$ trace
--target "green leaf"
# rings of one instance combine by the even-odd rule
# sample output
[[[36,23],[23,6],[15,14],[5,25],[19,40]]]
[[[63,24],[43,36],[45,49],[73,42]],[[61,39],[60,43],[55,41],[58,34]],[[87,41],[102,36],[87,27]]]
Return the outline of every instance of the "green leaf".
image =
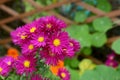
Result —
[[[99,9],[105,12],[109,12],[113,9],[112,8],[111,4],[107,1],[105,0],[106,1],[102,0],[104,1],[99,0],[97,7]]]
[[[112,49],[116,52],[114,53],[120,54],[120,39],[117,40],[112,43]]]
[[[118,72],[114,69],[112,67],[108,67],[103,65],[101,65],[97,66],[94,70],[89,70],[84,73],[80,78],[80,80],[118,80],[120,79],[120,76],[118,76]],[[116,79],[116,78],[117,78],[118,79]]]
[[[90,47],[86,47],[82,49],[82,52],[86,55],[91,55],[92,51]]]
[[[87,16],[84,12],[78,11],[80,12],[76,12],[75,14],[75,17],[74,18],[75,22],[84,22],[86,20]]]
[[[106,43],[107,39],[106,34],[105,33],[97,32],[93,34],[92,35],[92,45],[96,47],[101,47]]]
[[[66,29],[66,30],[72,38],[73,38],[79,41],[82,48],[85,47],[90,47],[91,45],[91,35],[89,33],[89,29],[87,25],[80,25],[82,26],[77,25],[73,25],[69,27]]]
[[[98,18],[93,21],[93,26],[96,31],[105,32],[110,29],[112,28],[112,21],[107,17],[101,17],[103,18]]]
[[[73,68],[77,68],[79,63],[78,59],[76,58],[72,58],[70,61],[70,66]]]
[[[69,80],[79,80],[80,77],[79,72],[68,67],[67,68],[69,71],[71,75],[71,79]]]

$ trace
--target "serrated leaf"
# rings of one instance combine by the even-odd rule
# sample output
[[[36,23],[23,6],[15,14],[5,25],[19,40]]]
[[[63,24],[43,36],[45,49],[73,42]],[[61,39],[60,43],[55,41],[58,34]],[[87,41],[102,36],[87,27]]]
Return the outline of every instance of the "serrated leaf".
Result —
[[[84,22],[86,20],[87,16],[84,12],[80,11],[75,13],[75,19],[74,17],[75,22]]]
[[[106,43],[107,39],[106,34],[104,33],[97,32],[93,34],[92,35],[92,45],[96,47],[101,47]]]
[[[112,21],[107,17],[101,17],[103,18],[98,18],[93,21],[93,26],[96,31],[105,32],[110,29],[112,28]]]
[[[116,52],[114,53],[120,54],[120,39],[117,40],[112,43],[112,49]]]

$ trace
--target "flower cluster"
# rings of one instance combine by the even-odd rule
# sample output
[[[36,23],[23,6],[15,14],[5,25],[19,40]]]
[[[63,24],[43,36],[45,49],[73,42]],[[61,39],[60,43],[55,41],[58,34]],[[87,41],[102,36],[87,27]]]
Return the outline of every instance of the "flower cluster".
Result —
[[[12,38],[14,43],[20,45],[20,46],[22,49],[22,54],[25,55],[35,55],[36,51],[39,51],[40,55],[41,58],[45,59],[46,64],[55,65],[57,64],[58,60],[62,60],[66,57],[70,57],[74,56],[74,53],[79,50],[80,47],[79,42],[71,38],[70,37],[67,32],[64,31],[63,28],[66,28],[66,24],[62,21],[53,16],[45,16],[47,17],[42,17],[36,20],[31,23],[25,25],[18,28],[14,31],[11,34]]]
[[[112,66],[110,67],[116,68],[118,66],[118,62],[115,60],[116,54],[114,53],[112,53],[108,55],[107,58],[106,62],[104,63],[108,66]]]
[[[48,65],[54,66],[58,65],[59,61],[63,60],[67,57],[73,57],[76,51],[79,51],[80,46],[78,41],[75,40],[71,38],[70,37],[67,32],[66,32],[62,29],[66,28],[66,23],[65,25],[64,21],[60,20],[57,18],[53,16],[45,16],[47,17],[42,17],[28,24],[22,26],[11,32],[11,35],[13,42],[21,47],[22,51],[21,50],[22,55],[19,55],[15,53],[19,53],[13,49],[10,51],[7,52],[9,53],[5,58],[1,58],[0,61],[0,74],[3,76],[7,76],[9,72],[10,72],[12,68],[15,69],[16,73],[20,75],[24,75],[22,74],[29,75],[35,75],[31,77],[31,80],[43,80],[41,76],[37,74],[36,75],[33,73],[37,71],[37,64],[39,61],[37,60],[42,60]],[[59,67],[59,70],[57,70],[57,75],[63,80],[70,80],[70,75],[68,71],[64,68]],[[35,57],[38,56],[40,57]]]

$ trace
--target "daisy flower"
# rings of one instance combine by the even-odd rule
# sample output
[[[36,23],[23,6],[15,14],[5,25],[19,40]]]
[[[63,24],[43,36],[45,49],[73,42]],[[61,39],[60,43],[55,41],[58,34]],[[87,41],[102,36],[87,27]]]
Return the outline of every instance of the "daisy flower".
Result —
[[[59,55],[54,53],[49,50],[45,49],[44,48],[41,52],[40,50],[40,56],[44,59],[45,59],[46,64],[51,65],[57,65],[57,64],[59,60],[63,60],[64,58],[64,56],[63,55]]]
[[[27,24],[24,26],[25,30],[25,31],[28,35],[29,38],[31,38],[32,34],[35,34],[39,32],[38,26],[38,22],[36,21],[33,22],[28,24]]]
[[[62,80],[70,80],[70,75],[69,71],[65,68],[61,68],[58,70],[58,74],[57,74],[61,79]]]
[[[66,57],[73,57],[75,54],[75,50],[74,52],[73,47],[69,46],[65,48],[63,48],[63,55],[66,55]]]
[[[5,76],[7,76],[9,73],[11,68],[3,61],[0,61],[0,75]]]
[[[69,43],[72,48],[73,46],[73,50],[76,51],[74,52],[79,51],[80,47],[80,46],[79,42],[73,39],[70,39]]]
[[[35,46],[40,47],[44,47],[46,45],[47,35],[46,37],[44,33],[39,33],[34,35],[33,35],[32,39],[34,39],[30,42],[33,43]]]
[[[10,68],[14,63],[14,58],[13,58],[9,56],[4,56],[6,57],[3,57],[2,61],[5,62]]]
[[[50,48],[52,52],[60,54],[62,54],[62,52],[63,48],[68,46],[69,42],[69,37],[67,32],[62,32],[55,34],[50,38],[52,39],[49,39],[48,43]]]
[[[20,55],[18,59],[15,63],[15,66],[17,74],[23,75],[21,74],[25,73],[26,75],[35,71],[36,70],[35,66],[36,68],[36,57],[35,59],[33,55],[24,56],[26,55],[23,56],[22,54],[21,57]]]
[[[36,46],[33,46],[35,45],[29,42],[27,42],[27,43],[21,46],[22,50],[22,54],[28,55],[31,54],[35,53],[36,49],[37,50]]]
[[[59,19],[54,16],[44,16],[46,17],[41,17],[41,18],[37,20],[41,28],[44,32],[56,32],[61,30],[61,29],[66,27],[66,26],[65,22]]]
[[[15,30],[11,32],[11,36],[14,43],[19,45],[23,44],[26,40],[28,36],[27,35],[25,31],[24,30],[24,26],[20,27]]]

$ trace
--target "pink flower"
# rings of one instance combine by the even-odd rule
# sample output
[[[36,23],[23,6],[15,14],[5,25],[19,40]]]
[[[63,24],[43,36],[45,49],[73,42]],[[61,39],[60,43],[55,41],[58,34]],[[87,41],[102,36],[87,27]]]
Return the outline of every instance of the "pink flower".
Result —
[[[69,71],[65,68],[61,68],[58,70],[58,74],[57,74],[61,79],[62,80],[70,80],[70,75]]]
[[[50,48],[52,52],[60,54],[62,54],[63,50],[63,48],[68,46],[69,44],[69,37],[67,32],[62,32],[55,34],[49,39],[48,43]]]
[[[104,63],[108,66],[112,66],[111,67],[115,68],[120,64],[115,60],[109,60],[109,59]]]
[[[15,62],[15,65],[17,73],[18,74],[22,75],[24,72],[26,75],[35,71],[36,70],[35,66],[36,68],[36,57],[35,59],[33,55],[26,55],[28,56],[24,55],[25,56],[21,55],[23,56],[19,56],[18,60]]]
[[[47,49],[42,49],[44,50],[40,51],[40,54],[43,59],[45,59],[46,64],[52,65],[56,65],[57,64],[59,60],[63,60],[64,59],[64,55],[61,55],[54,53]]]
[[[74,52],[73,47],[69,46],[65,47],[67,48],[63,48],[63,55],[67,57],[73,57],[75,54],[75,50]]]
[[[114,59],[116,55],[115,53],[110,53],[112,54],[107,55],[107,58],[110,60],[114,60]]]
[[[3,57],[2,61],[6,63],[9,67],[13,67],[12,66],[14,63],[14,59],[13,58],[9,56],[4,56],[6,57]]]
[[[32,35],[38,33],[39,31],[39,25],[37,21],[34,21],[30,23],[25,25],[24,28],[25,28],[25,32],[26,32],[29,38],[31,38]]]
[[[21,46],[22,50],[22,54],[29,55],[30,54],[34,54],[36,52],[37,48],[33,43],[29,42],[25,43],[27,44],[24,44]]]
[[[54,16],[44,16],[46,17],[41,17],[41,18],[37,20],[40,25],[40,26],[44,33],[45,32],[53,32],[51,33],[61,31],[61,29],[66,27],[66,26],[65,22],[59,19]]]
[[[25,41],[26,43],[26,41],[28,37],[25,31],[23,30],[25,30],[23,25],[22,27],[20,27],[15,30],[11,32],[11,36],[14,43],[20,45],[22,45]]]
[[[33,42],[31,43],[38,47],[40,48],[41,47],[45,47],[47,42],[47,36],[43,33],[40,33],[33,35],[32,39],[34,39],[30,42]]]
[[[5,76],[7,76],[9,73],[11,68],[3,61],[0,61],[0,75]]]
[[[80,46],[79,42],[73,39],[72,40],[71,38],[69,43],[72,48],[73,46],[73,49],[75,52],[80,50]]]

